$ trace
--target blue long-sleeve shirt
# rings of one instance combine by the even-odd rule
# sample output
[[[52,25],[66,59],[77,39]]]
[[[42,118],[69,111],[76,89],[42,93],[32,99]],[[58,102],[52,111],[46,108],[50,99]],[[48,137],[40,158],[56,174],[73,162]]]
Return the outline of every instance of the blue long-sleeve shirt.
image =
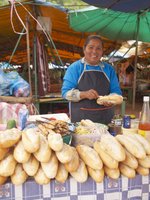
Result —
[[[80,60],[78,60],[70,65],[67,70],[63,79],[62,92],[62,97],[65,98],[66,98],[66,94],[69,90],[73,89],[77,89],[78,83],[78,81],[84,69],[84,63]],[[114,69],[110,64],[103,62],[103,71],[106,75],[107,77],[110,82],[110,94],[113,93],[115,93],[119,95],[122,95],[121,89],[120,88],[118,79],[116,73]],[[102,69],[98,66],[92,66],[87,64],[86,66],[86,70],[100,70]]]

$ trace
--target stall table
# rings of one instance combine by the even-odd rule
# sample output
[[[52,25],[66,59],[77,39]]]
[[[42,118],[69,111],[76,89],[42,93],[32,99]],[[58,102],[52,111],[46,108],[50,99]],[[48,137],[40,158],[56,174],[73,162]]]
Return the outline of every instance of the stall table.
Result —
[[[135,179],[129,179],[123,176],[116,180],[106,177],[102,183],[97,183],[90,178],[84,183],[78,183],[71,177],[63,184],[53,180],[47,185],[40,185],[36,183],[33,179],[29,179],[23,184],[19,186],[16,186],[9,182],[1,186],[0,187],[0,200],[150,200],[150,176],[146,176],[136,175]]]

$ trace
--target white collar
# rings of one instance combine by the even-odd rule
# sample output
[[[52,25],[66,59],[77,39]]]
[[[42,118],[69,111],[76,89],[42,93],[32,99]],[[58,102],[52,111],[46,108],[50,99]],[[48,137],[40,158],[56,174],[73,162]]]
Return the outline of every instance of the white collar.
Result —
[[[81,63],[88,65],[90,65],[92,64],[90,64],[87,62],[86,61],[84,56],[82,59],[81,57]],[[91,66],[99,66],[104,67],[103,61],[102,63],[100,60],[99,64],[95,65],[93,65]]]

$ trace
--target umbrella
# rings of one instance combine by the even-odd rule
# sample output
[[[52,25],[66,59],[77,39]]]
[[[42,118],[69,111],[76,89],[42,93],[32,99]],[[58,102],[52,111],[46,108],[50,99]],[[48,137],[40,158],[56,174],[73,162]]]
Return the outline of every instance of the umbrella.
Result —
[[[150,1],[148,0],[143,0],[145,1],[139,0],[82,0],[85,2],[89,4],[94,6],[103,8],[107,8],[118,11],[129,12],[136,12],[141,10],[148,9],[150,6]]]
[[[108,9],[97,8],[93,6],[91,6],[91,7],[77,11],[73,11],[69,12],[69,21],[71,28],[72,28],[76,31],[81,32],[95,32],[100,35],[116,41],[121,40],[125,41],[128,40],[136,40],[135,59],[135,69],[133,87],[133,110],[135,107],[136,83],[136,75],[138,47],[138,41],[149,42],[150,42],[150,12],[147,10],[140,11],[135,13],[128,13],[117,11],[115,11]]]

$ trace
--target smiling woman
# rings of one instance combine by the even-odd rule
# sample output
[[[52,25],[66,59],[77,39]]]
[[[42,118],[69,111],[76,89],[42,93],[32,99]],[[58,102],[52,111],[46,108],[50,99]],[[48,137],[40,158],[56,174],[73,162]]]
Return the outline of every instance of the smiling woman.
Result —
[[[101,62],[101,58],[103,54],[103,43],[101,37],[97,35],[88,36],[83,46],[84,58],[81,59],[71,64],[67,70],[63,80],[62,92],[62,96],[66,99],[70,101],[70,114],[72,122],[78,122],[84,119],[89,119],[95,122],[107,124],[109,123],[113,117],[114,113],[113,103],[109,102],[103,102],[103,105],[99,105],[96,101],[99,97],[99,96],[112,95],[116,94],[121,95],[121,91],[119,85],[118,79],[115,71],[113,67],[107,63]]]

